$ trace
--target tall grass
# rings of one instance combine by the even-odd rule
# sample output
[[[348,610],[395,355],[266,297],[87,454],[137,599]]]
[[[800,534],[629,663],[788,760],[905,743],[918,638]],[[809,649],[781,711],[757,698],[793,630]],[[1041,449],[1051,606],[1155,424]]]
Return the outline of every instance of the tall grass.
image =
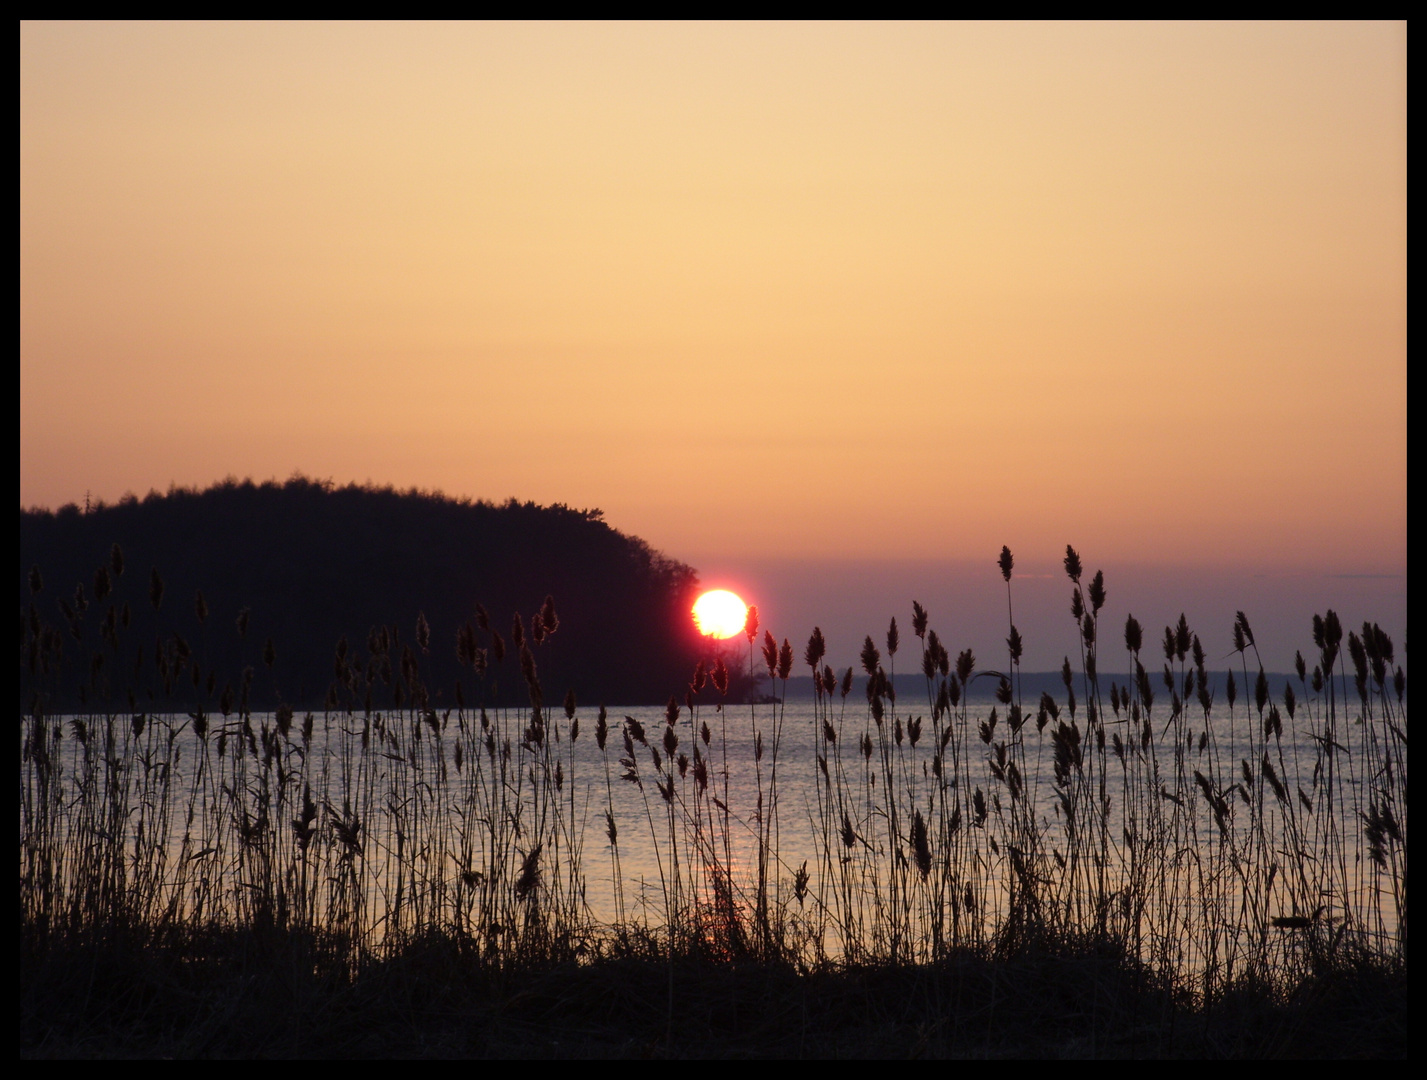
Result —
[[[860,672],[832,670],[818,629],[802,652],[816,689],[811,725],[791,724],[786,701],[795,650],[748,618],[747,665],[776,691],[768,703],[746,705],[753,763],[730,761],[726,655],[701,663],[656,723],[582,707],[573,692],[550,708],[542,675],[559,627],[553,600],[502,636],[481,608],[455,642],[470,682],[454,687],[454,707],[437,709],[425,681],[432,637],[423,617],[409,643],[395,627],[373,628],[362,649],[340,640],[324,710],[250,710],[251,687],[279,662],[271,641],[233,681],[204,669],[201,650],[175,634],[145,644],[130,639],[119,548],[108,566],[61,602],[59,626],[41,618],[39,571],[22,624],[21,915],[26,957],[66,944],[123,939],[199,952],[216,934],[279,935],[309,943],[329,970],[351,976],[421,940],[443,939],[496,968],[617,955],[791,964],[798,969],[937,963],[953,956],[1020,957],[1089,950],[1142,970],[1170,993],[1210,1003],[1245,985],[1287,988],[1325,966],[1364,961],[1406,965],[1406,683],[1389,638],[1374,624],[1346,635],[1332,611],[1313,621],[1313,669],[1302,657],[1281,701],[1272,700],[1246,615],[1232,627],[1240,677],[1215,686],[1201,641],[1184,620],[1164,630],[1161,674],[1134,617],[1122,629],[1131,678],[1123,686],[1099,674],[1101,649],[1118,650],[1120,634],[1100,622],[1107,586],[1067,548],[1074,644],[1062,670],[1064,692],[1025,705],[1018,687],[1022,639],[1011,618],[1012,554],[999,561],[1008,591],[1007,670],[983,670],[969,649],[953,656],[918,603],[910,620],[925,696],[899,702],[893,676],[902,641],[895,619],[881,643],[865,639]],[[805,740],[814,797],[805,808],[785,801],[793,740]],[[647,835],[658,882],[629,880],[620,852],[631,835]],[[734,807],[729,773],[745,766],[754,774],[754,805]],[[59,716],[46,703],[79,677],[85,706]],[[527,690],[523,707],[494,707],[494,685],[518,678]],[[979,680],[994,686],[996,705],[984,716],[969,700]],[[575,752],[579,739],[595,739],[599,764],[592,776]],[[613,907],[597,914],[588,889],[607,879]],[[806,858],[788,838],[805,817],[812,841]],[[160,607],[164,585],[154,573],[148,601]]]

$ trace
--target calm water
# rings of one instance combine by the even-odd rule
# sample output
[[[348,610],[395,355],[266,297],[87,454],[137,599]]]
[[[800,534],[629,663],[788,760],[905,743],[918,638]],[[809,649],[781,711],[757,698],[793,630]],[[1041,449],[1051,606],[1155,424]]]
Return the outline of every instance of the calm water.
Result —
[[[710,726],[710,784],[730,809],[734,867],[751,880],[756,859],[760,785],[766,806],[772,778],[772,739],[775,719],[767,708],[730,707],[726,711],[700,710],[698,722]],[[975,815],[970,802],[979,788],[989,802],[996,791],[1006,801],[1005,788],[990,775],[995,746],[1009,735],[1003,706],[990,745],[974,734],[967,740],[959,778],[946,766],[940,781],[931,773],[935,744],[927,709],[899,705],[897,717],[883,720],[887,747],[896,760],[897,801],[906,813],[919,806],[931,820],[939,785],[949,799],[963,799],[968,822]],[[790,877],[803,861],[818,864],[821,836],[817,756],[825,752],[818,736],[826,710],[806,701],[785,707],[778,758],[779,855],[782,875]],[[1195,820],[1190,829],[1206,847],[1223,841],[1211,809],[1199,793],[1192,774],[1198,769],[1220,789],[1242,782],[1242,761],[1252,761],[1256,787],[1264,742],[1252,737],[1249,719],[1241,709],[1232,724],[1227,716],[1212,719],[1209,739],[1201,749],[1204,721],[1186,723],[1185,783],[1175,782],[1174,749],[1158,716],[1154,725],[1161,789],[1179,798]],[[838,701],[829,712],[838,739],[828,757],[832,773],[841,773],[844,804],[859,833],[885,857],[888,845],[878,729],[861,701],[850,695],[845,710]],[[610,739],[613,807],[619,830],[620,861],[626,880],[638,876],[652,889],[660,878],[645,803],[651,811],[662,848],[667,846],[661,800],[651,781],[653,759],[644,747],[635,747],[645,782],[644,789],[620,780],[613,733]],[[578,805],[589,807],[582,817],[590,903],[599,913],[610,905],[608,855],[603,816],[606,793],[602,758],[584,727],[573,751]],[[1052,849],[1064,849],[1062,812],[1054,784],[1051,727],[1038,734],[1033,715],[1022,730],[1030,766],[1026,779],[1038,824]],[[1294,732],[1285,719],[1283,740],[1271,742],[1271,762],[1293,792],[1299,787],[1312,794],[1319,749],[1306,729]],[[1364,778],[1345,764],[1338,769],[1334,814],[1338,828],[1353,839],[1361,835],[1360,815],[1367,807]],[[1130,739],[1128,722],[1107,722],[1106,788],[1111,806],[1109,834],[1118,838],[1123,833],[1126,775],[1113,751],[1113,734]],[[652,745],[665,726],[664,709],[644,707],[610,711],[611,721],[631,714],[643,725]],[[1242,799],[1230,798],[1231,831],[1248,829]],[[985,702],[968,708],[970,728],[977,729],[997,706]],[[691,726],[686,712],[678,721],[679,751],[687,752]],[[906,734],[906,721],[921,717],[923,732],[915,748]],[[763,732],[764,750],[761,772],[754,752],[754,728]],[[874,742],[874,757],[866,760],[857,745],[866,734]],[[904,742],[896,749],[896,720],[903,720]],[[694,785],[686,780],[678,797],[690,801]]]
[[[607,753],[596,747],[594,711],[580,709],[578,739],[560,713],[538,758],[520,750],[526,714],[491,712],[486,730],[475,713],[445,714],[438,733],[413,717],[316,716],[310,748],[300,751],[302,716],[275,754],[276,768],[259,769],[261,755],[235,756],[240,728],[217,718],[207,740],[211,789],[244,787],[253,806],[277,784],[285,788],[289,816],[309,786],[323,825],[350,803],[362,812],[368,839],[363,855],[374,880],[382,879],[381,862],[423,843],[484,866],[481,851],[498,800],[511,844],[522,852],[539,828],[536,793],[559,763],[561,815],[555,846],[579,848],[585,903],[597,922],[615,920],[614,851],[607,838],[607,809],[615,819],[626,916],[662,922],[663,889],[676,851],[684,874],[692,861],[710,861],[695,837],[719,836],[715,861],[731,864],[734,892],[748,901],[756,875],[760,815],[772,817],[776,763],[776,880],[785,898],[800,867],[808,866],[813,903],[832,885],[820,875],[825,820],[835,834],[844,813],[855,831],[860,858],[890,865],[893,846],[908,849],[911,814],[919,809],[930,822],[956,805],[988,875],[1005,852],[988,838],[1007,835],[996,806],[1008,798],[1006,785],[992,775],[997,748],[1009,735],[1004,706],[988,742],[980,736],[994,705],[984,699],[969,704],[937,778],[930,707],[902,697],[879,729],[859,692],[842,701],[682,710],[673,728],[676,758],[699,751],[708,768],[708,792],[701,799],[694,766],[674,774],[674,842],[655,760],[665,761],[666,713],[661,707],[610,708]],[[1154,775],[1145,753],[1136,767],[1122,767],[1112,741],[1133,742],[1132,725],[1113,716],[1105,723],[1104,792],[1108,799],[1108,859],[1125,834],[1150,807],[1180,809],[1183,836],[1201,848],[1201,864],[1229,846],[1255,851],[1243,796],[1263,797],[1271,830],[1257,839],[1260,860],[1277,861],[1291,842],[1312,847],[1312,837],[1292,839],[1284,811],[1264,789],[1262,728],[1243,711],[1185,721],[1176,740],[1160,707],[1153,726]],[[139,762],[123,774],[134,802],[167,817],[172,866],[184,861],[183,834],[204,827],[183,821],[201,746],[185,717],[157,717],[137,739],[122,717],[115,733],[117,757]],[[1388,930],[1395,924],[1381,878],[1366,860],[1362,821],[1370,800],[1367,762],[1382,759],[1382,747],[1369,745],[1378,730],[1340,721],[1331,815],[1320,805],[1315,829],[1336,828],[1346,840],[1345,878]],[[1053,724],[1038,732],[1033,714],[1023,728],[1023,780],[1048,854],[1066,850],[1065,807],[1053,782]],[[1305,803],[1319,796],[1325,780],[1317,714],[1310,702],[1266,748],[1289,793]],[[81,773],[84,750],[69,724],[61,754],[72,785]],[[1229,811],[1223,830],[1192,775],[1198,770]],[[632,771],[625,756],[626,716],[643,726],[648,745],[635,744]],[[900,820],[894,836],[887,812],[887,768],[891,769]],[[981,834],[972,834],[977,792],[987,800]],[[1101,761],[1087,737],[1082,752],[1094,771]],[[272,731],[274,716],[254,715],[256,731]],[[166,804],[154,795],[161,774],[172,793]],[[817,783],[824,754],[834,786]],[[230,831],[231,822],[209,820],[210,833]],[[916,746],[909,731],[918,718],[923,728]],[[214,755],[220,733],[227,742],[226,756]],[[724,805],[730,831],[723,851]],[[91,725],[89,752],[99,744]],[[826,743],[825,722],[837,737]]]

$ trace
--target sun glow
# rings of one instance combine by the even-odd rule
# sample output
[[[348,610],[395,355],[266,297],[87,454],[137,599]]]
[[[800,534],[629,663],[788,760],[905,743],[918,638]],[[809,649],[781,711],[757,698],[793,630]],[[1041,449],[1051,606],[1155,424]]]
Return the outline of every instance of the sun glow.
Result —
[[[712,590],[699,597],[692,609],[695,621],[700,633],[720,639],[732,638],[744,629],[748,608],[736,594],[726,590]]]

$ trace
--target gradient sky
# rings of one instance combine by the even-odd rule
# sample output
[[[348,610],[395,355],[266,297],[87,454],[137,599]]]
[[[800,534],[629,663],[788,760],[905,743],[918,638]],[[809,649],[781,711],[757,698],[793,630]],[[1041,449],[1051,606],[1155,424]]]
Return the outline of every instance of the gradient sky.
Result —
[[[317,476],[603,508],[611,523],[731,584],[783,559],[857,565],[993,559],[1003,543],[1048,573],[1069,540],[1096,566],[1134,565],[1169,575],[1277,575],[1294,582],[1387,579],[1406,598],[1406,26],[1399,24],[1153,25],[21,25],[20,504],[46,506],[236,477]]]

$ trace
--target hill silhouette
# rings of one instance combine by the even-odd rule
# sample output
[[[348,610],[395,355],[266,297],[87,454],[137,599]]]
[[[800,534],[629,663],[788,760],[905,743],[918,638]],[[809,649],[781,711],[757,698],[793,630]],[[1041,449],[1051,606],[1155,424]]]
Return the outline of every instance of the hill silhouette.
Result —
[[[601,511],[509,501],[503,504],[295,478],[282,483],[227,480],[206,490],[179,489],[105,506],[21,511],[21,609],[62,630],[71,651],[109,652],[107,672],[124,671],[111,684],[162,697],[156,648],[173,657],[179,634],[199,666],[200,679],[220,689],[253,667],[250,703],[318,707],[334,694],[360,704],[370,687],[374,708],[391,707],[398,687],[427,688],[432,706],[453,705],[457,679],[468,703],[525,701],[527,693],[510,625],[519,612],[526,637],[547,596],[552,596],[559,629],[533,650],[546,700],[553,707],[573,688],[583,704],[660,702],[683,690],[701,647],[688,613],[698,587],[696,570],[607,525]],[[74,700],[86,675],[86,699],[101,692],[104,681],[88,671],[46,685],[52,700]],[[458,655],[458,636],[469,623],[489,665],[483,676]],[[475,627],[478,604],[489,613],[490,628],[503,638],[505,658],[498,664],[492,634]],[[367,663],[384,630],[395,675],[383,675],[381,662]],[[123,574],[105,571],[113,593],[95,580],[100,568],[109,568],[115,544],[123,555]],[[123,643],[99,648],[111,607]],[[401,678],[406,648],[419,667],[416,681]],[[156,610],[150,598],[153,572],[162,580],[162,600]],[[420,649],[418,619],[429,625],[429,649]],[[205,691],[188,685],[173,691],[177,701]],[[41,591],[32,595],[31,568],[39,567]],[[263,660],[269,639],[276,657],[270,668]],[[199,620],[198,592],[208,612]]]

